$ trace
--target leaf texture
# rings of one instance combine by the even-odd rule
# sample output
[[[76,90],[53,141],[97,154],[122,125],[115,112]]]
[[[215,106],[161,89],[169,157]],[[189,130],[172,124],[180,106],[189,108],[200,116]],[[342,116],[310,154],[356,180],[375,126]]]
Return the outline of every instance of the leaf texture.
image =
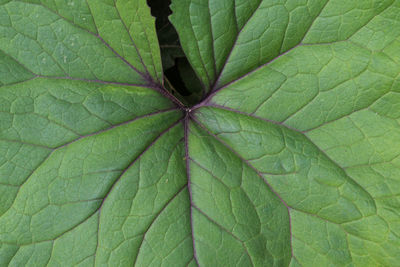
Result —
[[[193,107],[186,107],[164,88],[160,51],[153,18],[145,0],[54,1],[40,0],[0,1],[0,266],[337,266],[398,266],[400,250],[400,1],[396,0],[285,0],[173,0],[171,20],[179,35],[183,50],[201,82],[205,93],[204,99]]]

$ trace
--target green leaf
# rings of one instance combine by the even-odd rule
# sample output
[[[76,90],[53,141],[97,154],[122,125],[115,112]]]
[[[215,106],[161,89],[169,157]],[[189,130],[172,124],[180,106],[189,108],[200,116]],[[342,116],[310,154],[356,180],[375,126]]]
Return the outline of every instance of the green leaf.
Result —
[[[164,13],[166,5],[158,1],[152,13],[162,18],[157,25],[145,0],[54,1],[24,0],[0,1],[0,266],[319,266],[398,266],[400,255],[400,2],[396,0],[286,0],[172,0],[170,19],[180,37],[178,41]],[[178,52],[182,48],[196,75],[185,65],[180,66],[181,83],[203,98],[193,106],[185,106],[165,88],[160,49],[166,65],[177,56],[161,47],[171,41]],[[184,102],[194,102],[191,94]],[[159,34],[161,49],[157,40],[156,27]]]

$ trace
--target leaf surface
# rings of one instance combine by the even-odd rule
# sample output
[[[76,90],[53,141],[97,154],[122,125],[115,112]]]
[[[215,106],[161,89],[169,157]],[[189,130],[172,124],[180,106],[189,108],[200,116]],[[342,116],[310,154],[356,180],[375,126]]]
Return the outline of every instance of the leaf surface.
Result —
[[[3,1],[0,7],[0,266],[397,266],[400,258],[400,2],[396,0],[333,0],[275,1],[259,0],[173,0],[171,21],[178,33],[182,48],[198,77],[184,77],[187,88],[199,78],[200,82],[188,89],[191,93],[202,86],[204,98],[192,107],[186,107],[164,87],[163,70],[154,19],[145,0],[55,1],[40,0]]]

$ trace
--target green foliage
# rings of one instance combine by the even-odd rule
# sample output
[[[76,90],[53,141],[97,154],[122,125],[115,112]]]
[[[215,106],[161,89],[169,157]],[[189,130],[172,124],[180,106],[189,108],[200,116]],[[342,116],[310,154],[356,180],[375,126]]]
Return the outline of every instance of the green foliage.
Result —
[[[0,266],[350,266],[400,266],[400,0],[172,0],[170,19],[180,38],[159,10],[152,13],[162,18],[156,23],[145,0],[20,0],[0,1]],[[183,50],[195,73],[184,62],[176,67],[187,90],[187,96],[166,82],[163,72],[184,60]]]

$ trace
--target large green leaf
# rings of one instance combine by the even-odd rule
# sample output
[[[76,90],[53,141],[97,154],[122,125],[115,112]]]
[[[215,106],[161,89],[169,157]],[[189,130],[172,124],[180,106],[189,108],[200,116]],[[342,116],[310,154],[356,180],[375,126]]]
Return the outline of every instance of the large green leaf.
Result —
[[[182,46],[203,87],[205,97],[193,107],[186,107],[164,88],[161,59],[154,21],[145,0],[52,1],[42,0],[0,1],[0,266],[337,266],[400,266],[400,0],[394,0],[235,0],[173,0],[171,20],[178,32]]]

